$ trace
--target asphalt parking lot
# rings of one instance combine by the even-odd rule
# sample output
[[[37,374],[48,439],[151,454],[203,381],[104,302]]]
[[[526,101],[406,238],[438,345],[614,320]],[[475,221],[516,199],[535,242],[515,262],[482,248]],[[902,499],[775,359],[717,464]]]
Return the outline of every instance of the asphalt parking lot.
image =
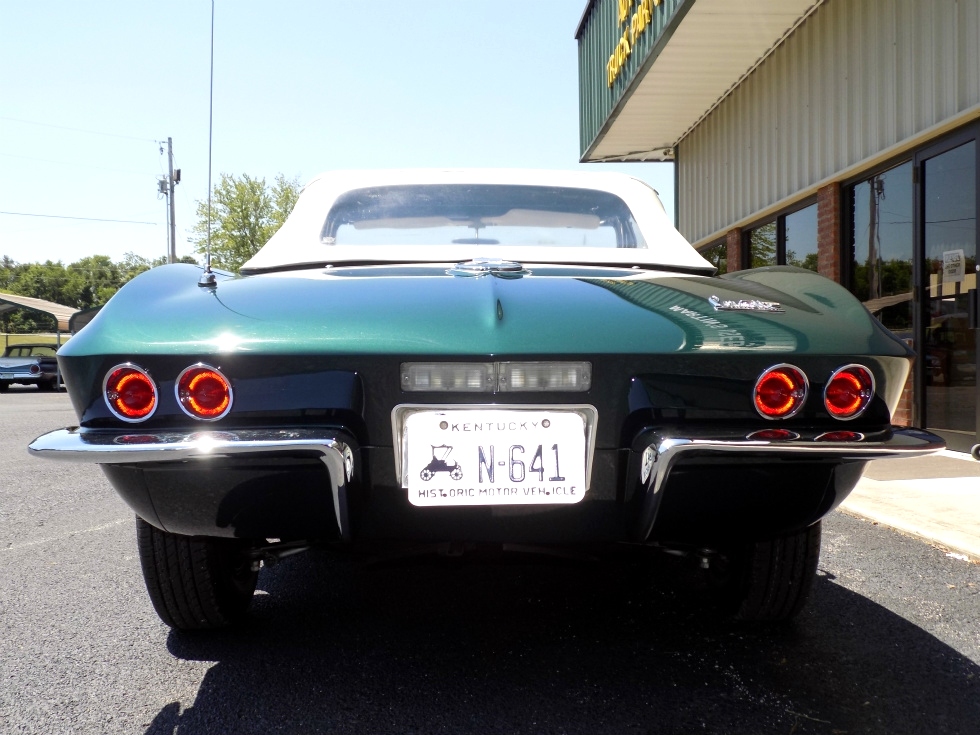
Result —
[[[0,398],[0,618],[6,635],[0,649],[0,732],[7,733],[602,733],[976,733],[980,717],[980,567],[915,538],[840,512],[825,523],[820,573],[809,605],[794,625],[773,630],[719,619],[696,575],[684,561],[658,555],[633,557],[619,562],[516,560],[369,564],[346,562],[319,551],[292,557],[262,572],[251,618],[242,628],[206,636],[175,635],[158,621],[148,602],[139,572],[131,513],[92,466],[51,463],[29,457],[24,448],[35,435],[73,420],[67,396],[14,389]]]

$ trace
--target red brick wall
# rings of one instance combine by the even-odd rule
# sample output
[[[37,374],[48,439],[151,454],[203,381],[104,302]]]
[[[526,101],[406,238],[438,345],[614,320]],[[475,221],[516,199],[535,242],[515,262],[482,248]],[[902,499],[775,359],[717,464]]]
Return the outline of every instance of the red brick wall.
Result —
[[[818,270],[820,274],[837,282],[841,282],[841,187],[837,182],[825,186],[818,191]]]
[[[741,270],[746,267],[742,260],[742,229],[736,228],[726,232],[726,244],[727,270],[730,272]]]
[[[912,426],[913,398],[913,373],[911,370],[898,405],[892,417],[892,423],[899,426]]]

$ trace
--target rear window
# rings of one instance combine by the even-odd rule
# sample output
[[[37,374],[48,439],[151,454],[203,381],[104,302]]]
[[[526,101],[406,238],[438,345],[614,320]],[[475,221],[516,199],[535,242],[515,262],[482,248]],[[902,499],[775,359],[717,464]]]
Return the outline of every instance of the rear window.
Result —
[[[607,192],[589,189],[543,186],[434,184],[374,187],[350,191],[339,198],[329,212],[321,234],[322,241],[329,245],[439,245],[443,244],[520,245],[573,247],[646,248],[630,210],[620,198]]]

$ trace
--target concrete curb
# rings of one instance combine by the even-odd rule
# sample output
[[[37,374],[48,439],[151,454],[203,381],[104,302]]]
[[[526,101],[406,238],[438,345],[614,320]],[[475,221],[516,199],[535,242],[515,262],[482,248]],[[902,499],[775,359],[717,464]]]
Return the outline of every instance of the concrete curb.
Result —
[[[946,451],[934,456],[912,460],[888,460],[877,467],[872,462],[855,489],[840,507],[842,511],[889,527],[922,539],[975,563],[980,563],[980,465],[967,454]],[[948,459],[964,460],[970,464],[949,463]],[[951,466],[958,470],[955,477],[949,476]],[[875,479],[875,475],[890,479]]]

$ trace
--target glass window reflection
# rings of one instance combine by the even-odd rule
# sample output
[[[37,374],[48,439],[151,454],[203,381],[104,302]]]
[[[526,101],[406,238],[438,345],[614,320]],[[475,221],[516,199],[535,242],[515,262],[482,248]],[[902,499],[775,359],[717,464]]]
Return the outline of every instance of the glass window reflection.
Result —
[[[702,256],[718,269],[717,275],[721,275],[727,273],[727,244],[723,241],[707,248],[701,251]]]
[[[906,162],[852,186],[847,193],[850,217],[850,289],[885,326],[905,337],[911,338],[913,319],[913,196],[912,163]]]
[[[777,225],[775,221],[751,230],[749,234],[750,262],[750,268],[777,265]]]
[[[969,310],[970,292],[977,288],[977,230],[976,143],[971,141],[924,161],[924,265],[927,288],[924,353],[926,368],[926,392],[925,419],[930,428],[953,433],[963,447],[969,447],[977,433],[976,390],[977,358],[976,330],[970,328]]]
[[[784,223],[784,236],[785,264],[818,271],[818,259],[817,204],[809,206],[785,216]]]

